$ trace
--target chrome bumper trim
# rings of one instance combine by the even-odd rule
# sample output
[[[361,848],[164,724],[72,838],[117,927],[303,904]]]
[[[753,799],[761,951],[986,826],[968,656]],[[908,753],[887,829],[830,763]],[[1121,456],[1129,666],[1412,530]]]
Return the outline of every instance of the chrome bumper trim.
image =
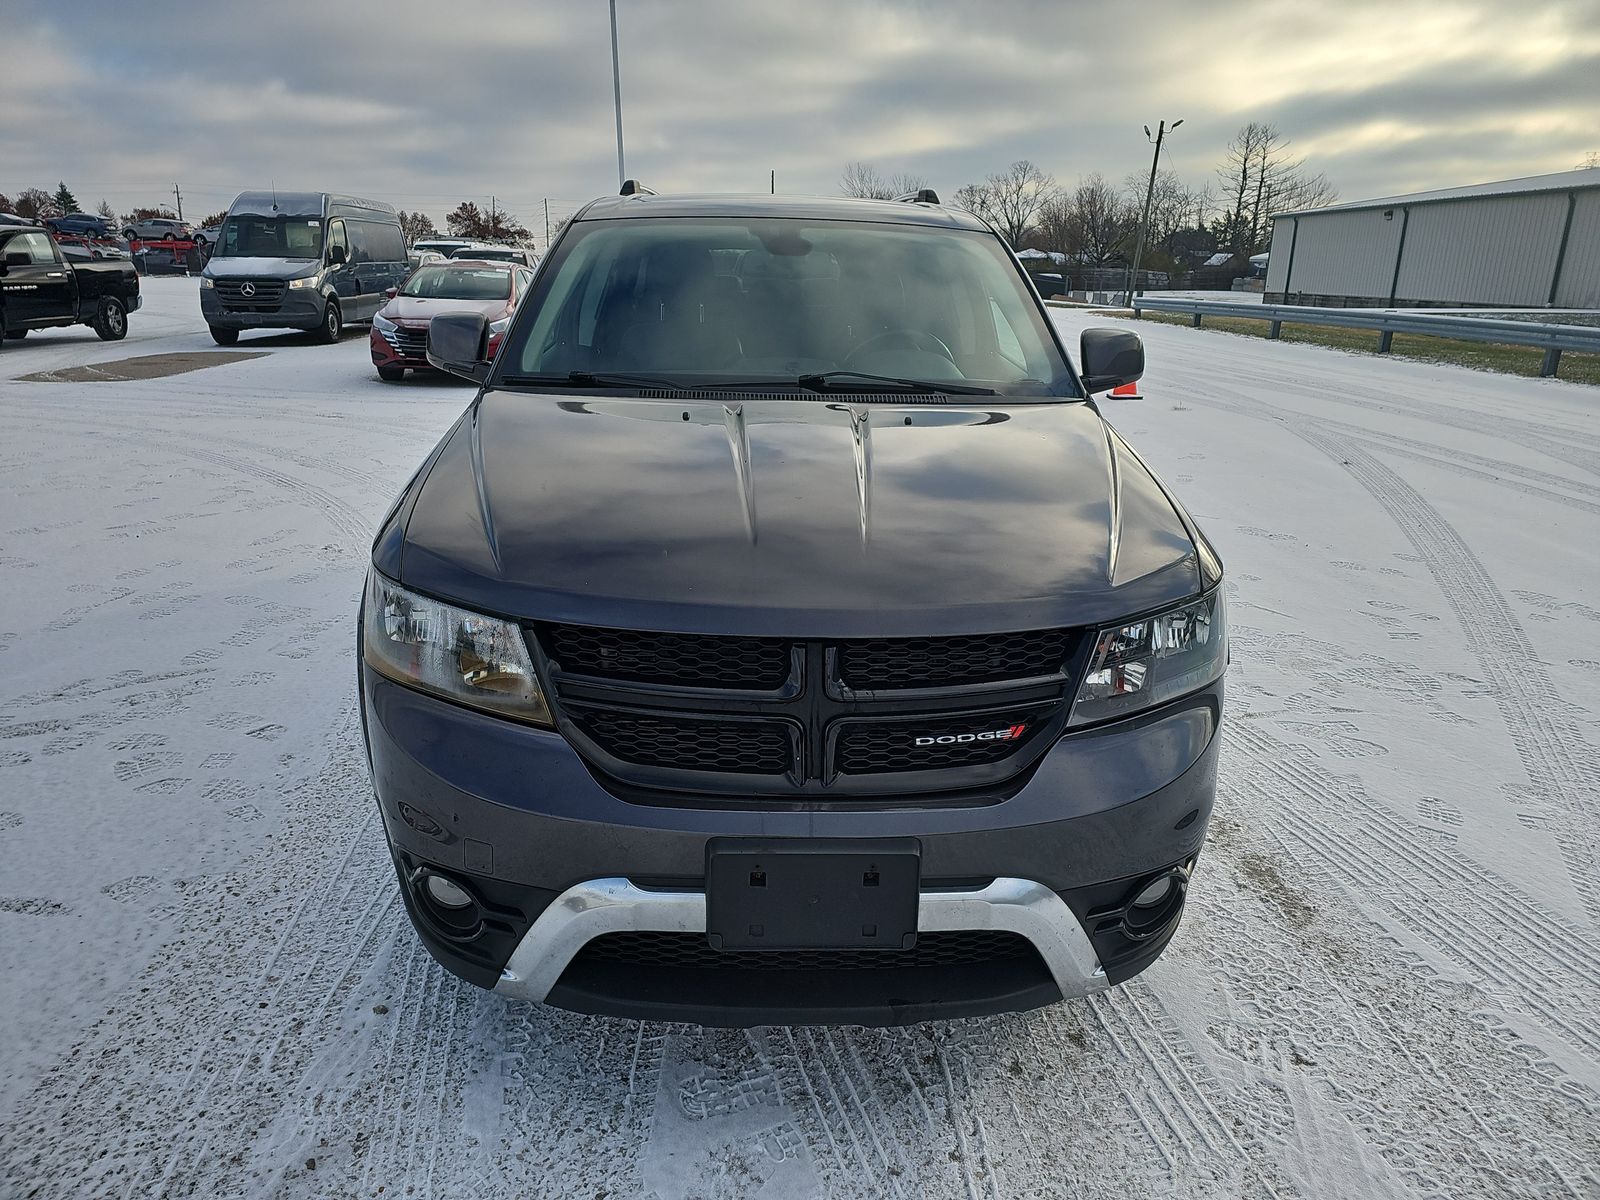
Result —
[[[544,1002],[573,958],[591,940],[606,933],[637,931],[698,932],[706,931],[706,896],[701,892],[640,889],[622,877],[583,882],[566,890],[539,916],[515,948],[493,990],[520,999]],[[967,891],[926,891],[921,893],[918,912],[919,931],[976,930],[1010,931],[1028,939],[1039,952],[1064,997],[1079,997],[1104,990],[1109,984],[1089,938],[1072,911],[1056,893],[1034,881],[1001,877],[983,889]]]

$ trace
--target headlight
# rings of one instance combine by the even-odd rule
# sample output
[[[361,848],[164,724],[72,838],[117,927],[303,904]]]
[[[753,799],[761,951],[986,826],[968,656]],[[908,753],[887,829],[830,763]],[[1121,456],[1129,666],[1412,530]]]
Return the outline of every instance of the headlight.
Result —
[[[380,332],[384,333],[393,332],[397,327],[394,322],[380,315],[375,315],[372,323],[374,328]]]
[[[292,289],[309,288],[315,287],[317,282],[317,277],[315,275],[289,280],[287,286]]]
[[[214,280],[203,275],[200,278],[199,285],[201,289],[210,289],[215,287]]]
[[[1224,596],[1220,587],[1203,599],[1136,622],[1100,630],[1069,720],[1070,726],[1079,726],[1137,712],[1204,687],[1222,676],[1228,662]]]
[[[363,630],[364,660],[371,668],[392,680],[474,707],[543,726],[553,724],[520,629],[514,624],[414,594],[373,571],[368,577]]]
[[[509,326],[511,319],[511,315],[508,315],[493,322],[488,325],[488,330],[491,335],[498,335],[503,334]]]

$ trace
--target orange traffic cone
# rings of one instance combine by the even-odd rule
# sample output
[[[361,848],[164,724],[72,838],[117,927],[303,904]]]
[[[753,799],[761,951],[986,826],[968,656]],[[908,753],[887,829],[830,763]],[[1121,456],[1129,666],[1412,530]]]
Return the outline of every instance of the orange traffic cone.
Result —
[[[1117,399],[1129,399],[1138,400],[1143,398],[1136,383],[1130,382],[1110,390],[1109,397]]]

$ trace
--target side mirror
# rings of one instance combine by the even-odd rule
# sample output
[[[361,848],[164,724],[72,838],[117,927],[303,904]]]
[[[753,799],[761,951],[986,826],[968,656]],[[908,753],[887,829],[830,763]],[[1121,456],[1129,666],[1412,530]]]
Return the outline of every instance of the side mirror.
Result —
[[[26,266],[31,263],[31,255],[25,251],[10,251],[4,254],[4,265],[8,268],[12,266]]]
[[[394,287],[390,287],[386,289],[384,294],[387,299],[392,299],[396,297],[398,293],[398,288]]]
[[[487,378],[491,365],[487,359],[488,322],[481,313],[446,313],[430,320],[427,338],[426,357],[431,366],[480,384]]]
[[[1082,382],[1088,394],[1093,395],[1139,380],[1144,370],[1144,352],[1141,340],[1137,334],[1121,330],[1105,328],[1091,328],[1082,333],[1080,341],[1080,362]]]
[[[345,248],[339,245],[334,245],[329,249],[328,256],[329,265],[340,265],[347,262],[347,254]]]

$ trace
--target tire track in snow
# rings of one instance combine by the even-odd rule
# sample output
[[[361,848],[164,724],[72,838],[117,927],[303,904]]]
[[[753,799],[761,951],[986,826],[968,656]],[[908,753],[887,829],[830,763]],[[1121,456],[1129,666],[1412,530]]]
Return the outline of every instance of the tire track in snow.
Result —
[[[1459,623],[1470,649],[1493,685],[1491,694],[1539,798],[1557,813],[1556,835],[1577,889],[1592,917],[1600,918],[1600,894],[1583,883],[1600,878],[1600,763],[1583,732],[1578,729],[1526,634],[1486,569],[1461,536],[1413,487],[1363,449],[1317,428],[1316,421],[1294,425],[1294,433],[1342,465],[1391,517],[1427,567]]]

